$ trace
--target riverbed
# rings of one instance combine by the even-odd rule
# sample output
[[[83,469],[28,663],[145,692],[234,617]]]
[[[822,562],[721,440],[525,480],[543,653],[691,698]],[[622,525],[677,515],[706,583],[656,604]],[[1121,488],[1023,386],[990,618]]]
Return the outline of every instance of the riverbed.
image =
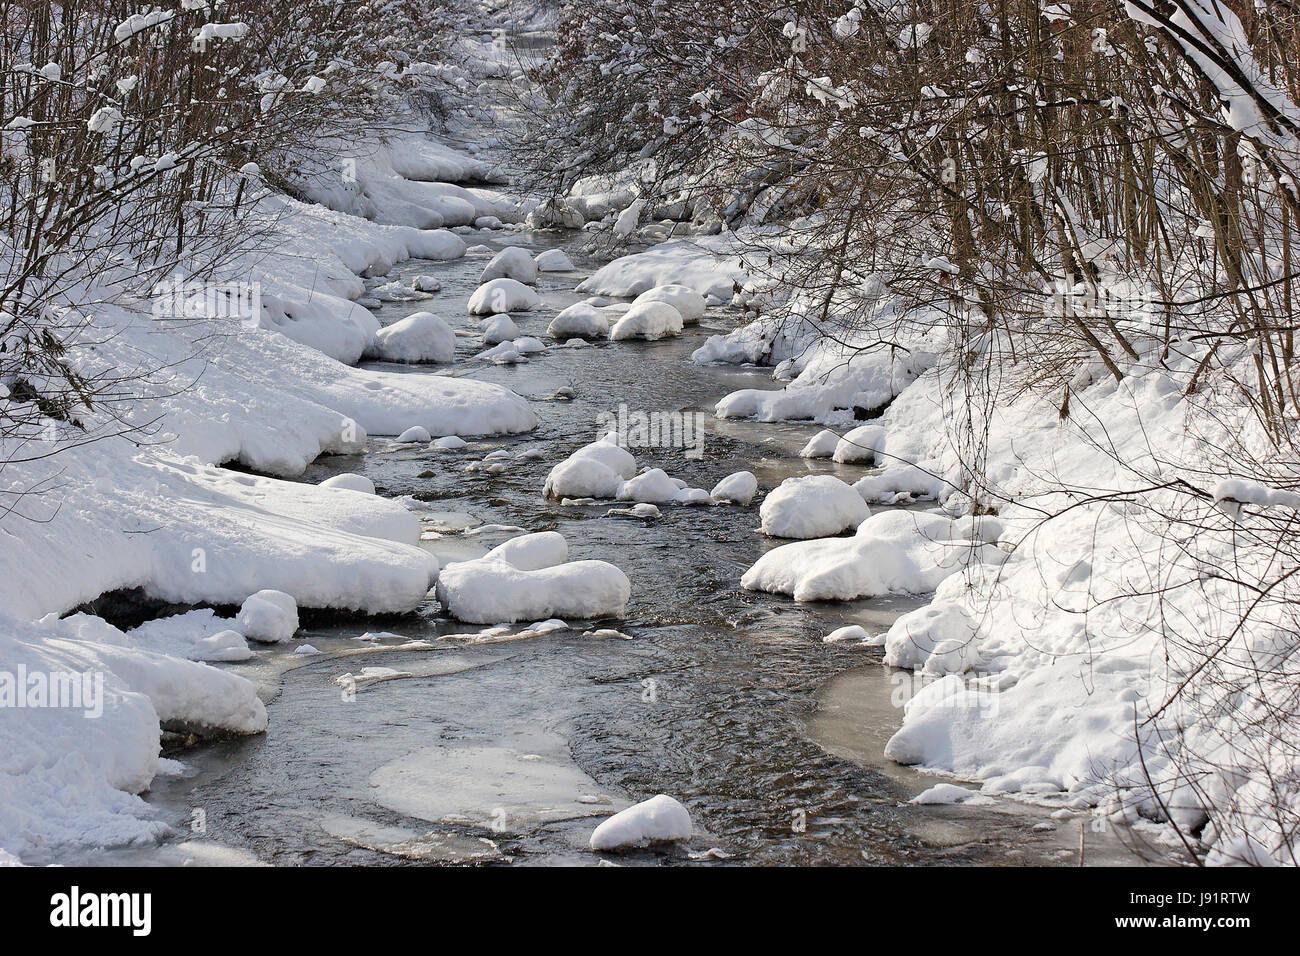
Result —
[[[474,557],[522,530],[564,533],[573,559],[598,558],[619,565],[632,581],[632,598],[623,621],[569,622],[570,629],[528,638],[448,620],[432,597],[415,615],[370,620],[308,614],[295,643],[264,648],[247,664],[225,665],[255,681],[268,705],[271,726],[264,736],[208,742],[169,753],[184,769],[158,779],[146,798],[177,833],[162,846],[98,852],[65,863],[441,864],[1063,864],[1092,864],[1136,861],[1115,833],[1093,831],[1090,816],[1056,819],[1042,809],[1000,799],[981,806],[921,806],[907,802],[939,779],[893,765],[883,757],[883,744],[900,723],[911,676],[881,665],[879,649],[826,645],[823,635],[854,622],[877,634],[924,596],[807,604],[739,588],[740,575],[766,550],[784,543],[759,534],[757,507],[672,507],[652,522],[609,514],[613,505],[565,506],[541,496],[547,470],[597,433],[618,410],[699,414],[706,427],[703,448],[630,448],[639,461],[706,489],[732,471],[751,470],[765,492],[793,474],[832,473],[853,482],[866,467],[800,459],[797,452],[817,426],[716,420],[712,404],[734,388],[773,388],[769,369],[699,366],[689,356],[709,334],[731,330],[742,318],[727,308],[714,309],[680,338],[551,349],[518,366],[496,366],[474,359],[482,341],[464,306],[491,252],[481,250],[454,263],[404,262],[387,279],[437,278],[443,290],[426,300],[386,303],[375,311],[386,324],[420,308],[435,311],[461,332],[454,366],[382,366],[411,374],[470,376],[507,385],[531,401],[541,423],[531,434],[478,440],[454,452],[372,438],[364,455],[323,457],[302,478],[313,483],[343,471],[368,475],[382,496],[403,499],[422,519],[427,547],[444,563]],[[606,857],[587,850],[587,837],[603,815],[663,791],[689,807],[696,833],[687,843]],[[572,289],[595,266],[572,233],[496,231],[467,237],[471,243],[569,249],[579,272],[541,276],[542,309],[514,315],[524,335],[541,336],[554,312],[582,298]],[[322,653],[304,657],[293,652],[305,643]],[[591,635],[600,628],[616,629],[626,637]],[[499,475],[482,467],[495,452]]]

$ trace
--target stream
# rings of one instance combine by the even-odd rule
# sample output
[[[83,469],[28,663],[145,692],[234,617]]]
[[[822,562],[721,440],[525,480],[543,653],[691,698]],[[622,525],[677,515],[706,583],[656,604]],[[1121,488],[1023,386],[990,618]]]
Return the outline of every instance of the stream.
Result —
[[[430,864],[596,864],[586,840],[602,815],[659,792],[686,803],[696,827],[691,841],[609,857],[623,864],[1077,864],[1084,817],[1056,821],[1043,809],[1001,799],[982,806],[917,806],[906,802],[938,779],[890,764],[882,746],[901,721],[902,677],[880,663],[880,650],[826,645],[821,636],[849,622],[878,633],[921,599],[897,598],[808,605],[740,589],[739,576],[767,549],[784,543],[758,534],[758,507],[666,507],[655,522],[607,515],[612,505],[565,507],[541,497],[547,470],[596,435],[599,413],[629,409],[707,413],[704,458],[688,460],[683,449],[631,449],[639,460],[706,489],[732,471],[752,470],[766,492],[788,476],[827,471],[853,482],[866,468],[798,458],[797,451],[818,426],[716,420],[713,402],[738,387],[773,387],[768,369],[696,366],[689,355],[708,335],[735,327],[736,312],[715,309],[678,339],[549,349],[526,364],[499,367],[471,359],[483,346],[471,333],[459,339],[455,366],[381,366],[409,374],[471,376],[504,384],[531,400],[541,425],[528,435],[475,440],[457,452],[372,438],[364,455],[320,458],[302,479],[314,483],[339,472],[365,473],[387,497],[407,497],[426,527],[424,544],[445,562],[479,555],[519,531],[559,530],[569,541],[571,559],[599,558],[617,564],[632,580],[632,598],[623,621],[573,622],[573,629],[518,640],[446,619],[432,598],[415,614],[368,620],[308,615],[295,643],[262,648],[248,664],[224,665],[258,683],[271,721],[264,736],[207,742],[168,754],[185,770],[159,778],[146,798],[177,835],[156,847],[95,851],[61,863]],[[479,326],[464,308],[488,257],[481,253],[448,263],[406,261],[388,279],[438,278],[443,290],[427,301],[384,304],[376,313],[386,323],[427,308],[468,334]],[[570,251],[581,273],[541,276],[542,309],[514,316],[524,334],[541,337],[555,311],[582,298],[571,290],[597,263]],[[577,246],[573,233],[497,232],[467,237],[471,245]],[[1136,862],[1118,836],[1088,831],[1086,863]],[[502,474],[465,469],[501,450]],[[596,627],[616,627],[632,638],[582,636]],[[320,656],[294,655],[301,642],[315,646]]]

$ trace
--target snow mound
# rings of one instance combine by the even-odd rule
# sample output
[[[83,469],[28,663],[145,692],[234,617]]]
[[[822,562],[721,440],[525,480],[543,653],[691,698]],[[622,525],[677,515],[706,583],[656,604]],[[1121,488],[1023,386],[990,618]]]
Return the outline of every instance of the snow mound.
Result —
[[[497,253],[484,269],[479,283],[486,283],[498,278],[507,278],[531,285],[537,283],[539,267],[527,250],[517,246],[510,246]]]
[[[454,360],[455,334],[443,319],[430,312],[423,311],[412,314],[377,331],[367,351],[368,356],[384,361],[410,363],[449,363]]]
[[[241,606],[236,619],[239,631],[244,637],[264,643],[277,643],[290,640],[299,627],[297,604],[292,596],[284,592],[272,589],[264,589],[249,596]]]
[[[982,540],[1001,526],[992,519],[955,521],[942,515],[887,510],[871,516],[860,525],[855,536],[795,542],[766,552],[744,575],[741,582],[746,589],[788,594],[799,601],[847,600],[893,593],[920,594],[931,592],[950,575],[975,562],[1000,563],[1004,553]]]
[[[416,425],[403,430],[394,440],[398,443],[426,443],[431,442],[432,438],[428,430],[422,426]]]
[[[359,492],[372,495],[376,493],[376,488],[372,480],[362,475],[350,473],[343,473],[329,478],[319,483],[319,487],[326,488],[335,488]]]
[[[571,337],[592,338],[604,338],[609,332],[610,320],[606,312],[585,302],[579,302],[564,309],[553,318],[547,329],[547,335],[556,339],[567,339]]]
[[[870,509],[852,486],[829,474],[788,478],[767,496],[759,509],[763,533],[771,536],[790,538],[820,538],[838,534],[860,524],[870,516]]]
[[[709,495],[715,501],[733,503],[744,506],[749,504],[758,490],[757,477],[748,471],[741,471],[729,475],[722,479],[714,486]]]
[[[671,796],[660,794],[622,810],[601,823],[590,836],[589,847],[596,851],[607,851],[689,839],[692,833],[692,825],[688,810]]]
[[[613,341],[635,339],[655,340],[681,334],[683,327],[682,314],[665,302],[652,301],[634,303],[631,308],[618,319],[609,331],[609,338]]]
[[[495,278],[479,286],[470,298],[467,304],[468,313],[472,315],[492,315],[505,312],[528,311],[535,309],[541,304],[540,296],[531,288],[518,280],[510,278]]]
[[[577,449],[569,458],[552,468],[545,482],[544,495],[555,498],[615,498],[623,481],[636,474],[636,463],[632,455],[612,440],[602,439]]]
[[[681,488],[677,483],[661,469],[651,468],[622,484],[617,491],[615,497],[619,500],[653,504],[669,503],[676,500]]]

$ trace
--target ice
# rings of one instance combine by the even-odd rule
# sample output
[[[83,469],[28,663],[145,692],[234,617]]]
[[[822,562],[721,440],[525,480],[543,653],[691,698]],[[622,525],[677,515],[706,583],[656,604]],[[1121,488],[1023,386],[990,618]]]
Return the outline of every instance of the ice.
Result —
[[[451,435],[436,439],[432,442],[432,446],[441,450],[459,450],[467,447],[468,443],[463,439],[455,435]]]
[[[568,741],[544,731],[529,731],[512,738],[509,745],[494,741],[446,742],[407,754],[380,767],[369,777],[374,801],[393,811],[422,820],[479,827],[497,834],[524,834],[555,821],[602,815],[626,802],[610,794],[576,765],[569,753]]]
[[[274,589],[265,589],[252,594],[243,602],[236,618],[239,630],[246,638],[266,643],[276,643],[290,640],[299,627],[297,604],[291,595]]]
[[[430,312],[423,311],[412,314],[377,331],[368,350],[370,356],[384,361],[412,363],[450,363],[454,360],[455,334],[443,319]]]
[[[480,283],[486,283],[499,278],[507,278],[531,285],[537,283],[539,267],[526,249],[512,245],[498,252],[486,266],[480,278]],[[496,311],[510,311],[508,308]]]
[[[750,471],[740,471],[727,476],[720,480],[709,493],[711,498],[717,501],[733,503],[744,506],[749,504],[758,490],[758,484],[756,476]]]
[[[863,522],[872,513],[861,497],[850,485],[831,475],[812,475],[787,479],[766,496],[759,510],[764,534],[788,538],[820,538],[838,534]]]
[[[921,805],[954,805],[981,806],[994,805],[996,801],[975,791],[952,784],[940,783],[929,788],[910,800],[909,803]]]
[[[692,825],[689,813],[681,803],[668,795],[660,794],[618,812],[600,824],[591,835],[589,843],[591,849],[597,851],[611,851],[643,846],[656,843],[686,840],[692,836]]]
[[[654,340],[678,335],[682,332],[683,322],[681,313],[664,301],[637,302],[613,324],[609,332],[609,338],[613,341],[632,339]]]
[[[871,634],[859,625],[847,625],[836,629],[822,638],[823,642],[829,644],[852,643],[862,645],[876,643]]]
[[[541,302],[539,295],[527,285],[511,278],[495,278],[479,286],[470,298],[467,304],[468,313],[472,315],[492,315],[505,312],[529,311],[538,307]]]

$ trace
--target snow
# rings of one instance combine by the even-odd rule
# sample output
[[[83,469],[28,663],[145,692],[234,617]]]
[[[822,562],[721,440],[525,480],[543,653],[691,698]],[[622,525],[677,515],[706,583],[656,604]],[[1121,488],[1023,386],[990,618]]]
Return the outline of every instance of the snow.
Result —
[[[880,511],[861,523],[854,536],[800,541],[768,551],[743,575],[741,583],[747,589],[789,594],[799,601],[844,600],[888,594],[922,594],[932,591],[945,579],[975,560],[998,564],[1003,553],[981,539],[999,526],[992,518],[980,523],[954,521],[947,516],[899,511]],[[771,493],[763,504],[770,502],[775,493]]]
[[[660,244],[646,251],[622,257],[602,267],[576,287],[582,293],[619,297],[634,297],[657,286],[670,285],[683,285],[705,296],[713,295],[723,299],[730,299],[734,283],[744,280],[746,274],[735,258],[719,259],[737,245],[735,240],[725,237],[674,240]]]
[[[481,328],[485,345],[495,345],[518,338],[521,334],[520,329],[508,314],[502,313],[490,317],[484,321]]]
[[[373,481],[365,476],[351,473],[343,473],[324,480],[319,483],[319,487],[336,488],[359,492],[373,495],[376,491]]]
[[[692,836],[692,825],[689,813],[682,804],[670,796],[660,794],[618,812],[600,824],[593,832],[588,843],[593,851],[612,851],[658,843],[686,840]]]
[[[479,286],[466,304],[470,315],[492,315],[505,312],[529,311],[538,307],[541,302],[539,295],[527,285],[512,278],[495,278]]]
[[[840,435],[830,430],[823,430],[812,436],[799,453],[800,457],[816,459],[832,457],[840,441]]]
[[[66,845],[112,845],[156,840],[168,831],[137,795],[147,789],[160,771],[159,743],[162,723],[203,733],[251,734],[266,730],[266,712],[253,684],[245,679],[210,666],[156,652],[99,618],[79,614],[63,620],[52,614],[37,621],[24,621],[0,613],[0,658],[9,672],[23,667],[28,674],[94,675],[96,707],[7,708],[0,724],[0,844],[8,855],[27,860]]]
[[[867,645],[874,642],[871,634],[859,625],[847,625],[836,629],[822,638],[823,642],[829,644],[851,643],[861,645]]]
[[[756,476],[750,471],[741,471],[729,475],[720,480],[708,494],[715,501],[732,503],[744,506],[749,504],[758,490],[758,484]]]
[[[992,799],[972,790],[952,784],[940,783],[929,788],[910,800],[909,803],[920,805],[966,805],[971,806],[990,805],[996,803]]]
[[[655,287],[641,294],[634,300],[633,305],[649,302],[662,302],[671,306],[679,312],[685,325],[697,324],[706,311],[705,297],[691,288],[677,284],[669,284]]]
[[[444,320],[431,312],[421,311],[408,316],[377,331],[367,352],[368,356],[385,361],[412,363],[426,362],[447,364],[454,360],[455,336],[453,331]]]
[[[610,341],[633,339],[655,340],[681,334],[683,327],[682,314],[666,303],[657,301],[642,302],[638,301],[614,323],[609,332]]]
[[[437,587],[437,598],[451,617],[471,623],[491,623],[540,620],[549,618],[580,619],[622,616],[632,588],[626,575],[612,564],[597,560],[566,561],[568,549],[561,536],[552,532],[510,541],[481,558],[453,563],[442,570]]]
[[[675,501],[681,489],[674,480],[661,469],[651,468],[622,484],[618,489],[615,496],[619,500],[633,501],[644,503],[661,504]]]
[[[510,246],[497,253],[484,268],[480,278],[480,283],[486,283],[499,278],[509,278],[528,285],[536,284],[538,277],[538,266],[528,251],[522,247]],[[497,311],[510,311],[505,308]]]
[[[794,538],[819,538],[837,534],[861,524],[870,514],[870,510],[861,497],[852,487],[838,478],[828,475],[812,475],[786,479],[765,498],[759,510],[763,533],[777,537]]]
[[[606,312],[585,302],[579,302],[564,309],[553,318],[547,329],[547,335],[556,339],[567,339],[571,337],[590,338],[605,338],[609,332],[610,320]]]
[[[296,633],[299,625],[297,605],[292,596],[281,591],[270,589],[265,589],[254,593],[243,602],[237,615],[238,629],[246,638],[265,643],[275,643],[287,641]]]
[[[422,426],[414,425],[402,431],[394,440],[398,443],[429,443],[432,439],[428,430]]]
[[[883,447],[887,429],[878,425],[864,425],[852,429],[839,440],[832,455],[834,461],[844,463],[868,461],[874,461],[880,448]]]
[[[538,272],[570,272],[575,271],[575,267],[568,255],[561,249],[549,249],[535,257],[535,264]]]

